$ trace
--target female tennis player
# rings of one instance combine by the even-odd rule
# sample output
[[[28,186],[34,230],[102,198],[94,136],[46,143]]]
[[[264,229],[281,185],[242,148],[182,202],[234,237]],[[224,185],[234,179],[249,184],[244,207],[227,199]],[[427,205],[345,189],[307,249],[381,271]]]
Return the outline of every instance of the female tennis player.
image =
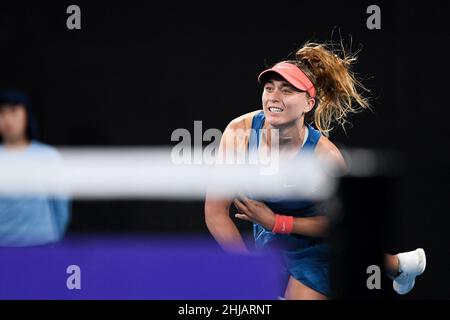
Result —
[[[348,115],[370,107],[368,102],[360,93],[364,88],[351,71],[350,67],[357,59],[343,50],[341,57],[325,44],[307,43],[296,52],[294,60],[282,61],[261,73],[257,79],[263,87],[262,100],[262,110],[251,112],[234,119],[226,128],[221,141],[221,150],[229,146],[229,141],[236,141],[235,132],[249,132],[241,145],[230,144],[235,147],[255,151],[270,143],[268,137],[260,134],[262,129],[278,129],[279,137],[279,151],[285,158],[304,152],[313,152],[316,156],[331,159],[339,169],[346,171],[346,163],[340,151],[327,137],[335,124],[344,126]],[[229,211],[232,203],[236,206],[238,212],[235,217],[253,223],[256,248],[276,248],[281,252],[288,277],[284,299],[327,299],[330,295],[327,249],[323,239],[326,234],[328,222],[325,215],[313,201],[283,201],[266,199],[259,201],[243,195],[236,199],[217,199],[208,193],[205,203],[205,218],[207,226],[214,237],[225,250],[233,252],[244,252],[248,250],[236,226],[230,217]],[[422,273],[425,267],[425,255],[422,249],[395,255],[386,255],[386,271],[394,280],[394,289],[401,294],[411,291],[416,276]]]

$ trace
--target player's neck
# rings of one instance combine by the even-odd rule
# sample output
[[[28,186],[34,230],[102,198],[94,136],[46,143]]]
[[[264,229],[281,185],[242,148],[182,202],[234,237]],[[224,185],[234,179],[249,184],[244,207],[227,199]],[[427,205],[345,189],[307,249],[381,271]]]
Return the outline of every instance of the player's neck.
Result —
[[[3,144],[6,149],[15,150],[19,150],[27,148],[29,146],[30,142],[27,138],[28,137],[22,136],[24,137],[10,138],[5,138],[3,142]]]
[[[280,147],[298,146],[302,144],[303,142],[305,132],[304,127],[303,117],[294,122],[286,124],[282,126],[278,126],[273,129],[278,129],[279,137],[279,143]]]

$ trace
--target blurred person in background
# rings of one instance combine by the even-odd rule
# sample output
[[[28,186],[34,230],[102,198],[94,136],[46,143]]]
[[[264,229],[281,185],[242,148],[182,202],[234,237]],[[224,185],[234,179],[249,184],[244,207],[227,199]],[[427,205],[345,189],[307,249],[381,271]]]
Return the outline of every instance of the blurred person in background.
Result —
[[[59,241],[65,234],[70,218],[70,200],[65,197],[54,198],[39,194],[41,195],[25,196],[18,195],[8,196],[0,195],[0,246],[27,246],[40,245]],[[38,156],[43,156],[50,161],[60,164],[62,160],[56,149],[37,140],[37,127],[31,111],[31,102],[26,94],[18,90],[0,90],[0,157],[11,156],[19,160],[26,160]]]

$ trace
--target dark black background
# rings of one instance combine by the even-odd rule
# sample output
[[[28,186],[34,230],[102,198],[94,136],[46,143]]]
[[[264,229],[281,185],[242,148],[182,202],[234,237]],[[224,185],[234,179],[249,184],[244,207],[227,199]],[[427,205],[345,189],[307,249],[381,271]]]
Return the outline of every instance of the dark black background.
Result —
[[[255,78],[263,68],[285,58],[308,40],[321,42],[342,39],[347,46],[351,43],[354,51],[361,49],[355,69],[371,92],[372,110],[350,117],[353,126],[345,134],[340,128],[332,132],[331,140],[341,147],[360,147],[381,150],[398,150],[403,156],[403,172],[391,204],[395,215],[387,218],[390,232],[388,249],[395,252],[425,247],[429,261],[427,269],[409,298],[450,298],[450,289],[446,275],[450,267],[450,250],[448,244],[448,226],[450,221],[446,197],[449,184],[447,141],[447,89],[449,29],[448,25],[449,3],[444,1],[413,4],[407,1],[338,1],[228,2],[222,1],[178,3],[128,2],[33,2],[3,1],[0,5],[0,87],[20,87],[31,95],[43,142],[58,146],[151,146],[174,145],[169,139],[176,128],[185,128],[193,132],[194,120],[203,120],[203,128],[224,128],[234,117],[259,108],[261,90]],[[178,201],[74,201],[71,233],[96,231],[111,232],[207,232],[203,219],[203,202]],[[66,28],[66,7],[71,4],[79,4],[82,14],[82,30],[72,32]],[[366,8],[371,4],[379,4],[382,15],[382,30],[368,30]],[[364,196],[353,200],[369,206],[378,201],[381,190],[369,184]],[[367,218],[382,219],[382,213]],[[240,223],[241,227],[248,229],[249,225]]]

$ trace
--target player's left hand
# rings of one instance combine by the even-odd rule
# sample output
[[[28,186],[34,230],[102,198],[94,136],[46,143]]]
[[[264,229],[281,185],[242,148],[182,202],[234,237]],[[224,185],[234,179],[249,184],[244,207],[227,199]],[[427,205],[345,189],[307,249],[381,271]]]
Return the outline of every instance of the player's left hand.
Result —
[[[269,230],[273,229],[275,222],[275,215],[273,211],[268,207],[264,203],[250,199],[244,195],[240,194],[238,198],[234,199],[233,202],[239,212],[235,216],[236,218],[247,221],[254,222],[260,225]]]

